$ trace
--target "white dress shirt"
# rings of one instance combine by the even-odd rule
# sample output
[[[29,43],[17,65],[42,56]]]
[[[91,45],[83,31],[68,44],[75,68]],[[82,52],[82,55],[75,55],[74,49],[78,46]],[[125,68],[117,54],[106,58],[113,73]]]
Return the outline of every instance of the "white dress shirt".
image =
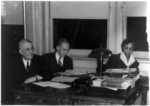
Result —
[[[131,55],[129,59],[129,61],[127,61],[127,59],[124,53],[122,52],[120,56],[120,58],[124,63],[127,67],[128,67],[134,63],[135,61],[134,57]]]
[[[59,60],[60,56],[56,51],[55,55],[57,63],[58,64],[59,64]],[[64,57],[60,57],[62,58],[60,60],[62,65],[63,65]]]
[[[28,61],[23,58],[22,58],[25,68],[27,68],[27,62],[29,62],[29,67],[31,63],[31,60]]]

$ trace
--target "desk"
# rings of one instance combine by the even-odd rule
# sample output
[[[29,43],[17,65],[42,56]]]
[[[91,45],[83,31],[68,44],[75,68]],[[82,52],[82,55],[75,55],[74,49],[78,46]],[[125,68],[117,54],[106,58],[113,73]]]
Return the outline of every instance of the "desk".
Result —
[[[62,89],[58,89],[47,87],[45,88],[37,86],[37,85],[30,84],[22,88],[11,90],[13,97],[13,104],[24,104],[29,105],[27,104],[42,105],[108,105],[106,104],[110,105],[129,104],[133,104],[136,99],[140,96],[141,92],[141,90],[137,87],[127,89],[129,90],[123,91],[118,91],[118,92],[110,90],[111,89],[101,88],[97,88],[93,87],[89,90],[85,90],[81,89],[77,90],[73,88]]]
[[[141,104],[143,105],[147,105],[147,92],[149,89],[149,78],[147,77],[141,77],[139,81],[141,92],[142,100]]]

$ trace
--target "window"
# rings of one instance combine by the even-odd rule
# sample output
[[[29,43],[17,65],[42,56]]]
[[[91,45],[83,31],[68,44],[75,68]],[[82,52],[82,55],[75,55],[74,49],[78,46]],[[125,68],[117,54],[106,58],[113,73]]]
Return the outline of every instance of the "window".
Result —
[[[53,44],[54,46],[57,39],[57,38],[62,37],[66,38],[70,42],[71,46],[71,49],[85,49],[89,50],[99,48],[101,47],[106,48],[107,46],[107,19],[53,19],[53,23],[54,29],[53,28],[54,36],[54,44]]]
[[[147,40],[146,27],[146,17],[127,17],[127,37],[132,39],[135,43],[135,51],[148,51],[148,44]]]

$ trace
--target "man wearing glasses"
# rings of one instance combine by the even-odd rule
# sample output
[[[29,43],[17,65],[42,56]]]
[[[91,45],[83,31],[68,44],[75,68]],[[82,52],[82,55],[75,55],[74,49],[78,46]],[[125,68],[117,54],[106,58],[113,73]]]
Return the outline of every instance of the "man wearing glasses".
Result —
[[[67,70],[68,69],[73,69],[73,63],[72,59],[68,56],[67,56],[69,49],[70,44],[69,43],[66,39],[62,38],[59,38],[57,42],[56,43],[56,51],[52,53],[48,53],[44,55],[43,54],[44,61],[45,59],[45,63],[47,66],[47,72],[46,76],[47,75],[46,79],[48,79],[48,80],[52,78],[50,77],[54,75],[55,77],[55,73],[59,72],[63,72]]]
[[[44,70],[44,66],[41,56],[33,54],[33,45],[31,41],[27,39],[24,39],[19,42],[19,53],[20,55],[13,60],[12,61],[12,65],[11,63],[12,68],[10,70],[12,74],[11,77],[11,81],[12,79],[13,83],[17,83],[15,85],[19,86],[21,85],[30,83],[35,81],[43,79],[42,78],[42,74]]]

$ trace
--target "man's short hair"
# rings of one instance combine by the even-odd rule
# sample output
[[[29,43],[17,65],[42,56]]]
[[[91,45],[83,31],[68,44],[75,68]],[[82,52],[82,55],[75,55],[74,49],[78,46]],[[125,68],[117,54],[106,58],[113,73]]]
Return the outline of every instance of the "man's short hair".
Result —
[[[56,43],[56,47],[62,45],[62,43],[65,43],[69,44],[69,41],[67,39],[63,38],[59,38]]]
[[[19,45],[19,50],[20,48],[20,47],[23,43],[27,42],[33,44],[31,43],[33,42],[28,39],[24,39],[20,40],[18,47]]]

